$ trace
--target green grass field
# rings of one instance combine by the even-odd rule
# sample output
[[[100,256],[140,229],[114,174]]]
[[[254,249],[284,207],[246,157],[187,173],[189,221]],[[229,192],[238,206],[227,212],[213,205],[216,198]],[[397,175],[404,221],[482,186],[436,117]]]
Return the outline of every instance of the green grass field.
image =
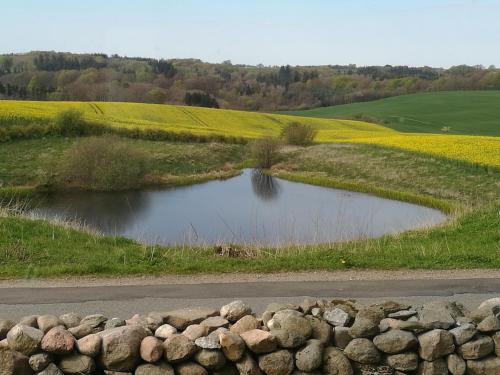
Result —
[[[400,96],[369,102],[326,107],[302,111],[286,112],[293,115],[320,118],[338,118],[360,116],[372,117],[386,126],[401,132],[426,133],[442,133],[441,128],[446,127],[451,128],[450,134],[458,134],[495,136],[500,136],[500,91],[459,91],[455,92],[437,92]]]

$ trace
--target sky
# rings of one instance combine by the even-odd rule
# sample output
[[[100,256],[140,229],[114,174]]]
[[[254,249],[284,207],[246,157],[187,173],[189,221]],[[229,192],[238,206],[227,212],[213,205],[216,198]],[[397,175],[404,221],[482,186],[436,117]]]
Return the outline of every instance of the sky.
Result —
[[[159,58],[197,58],[209,62],[231,61],[238,64],[291,65],[355,64],[359,65],[399,65],[445,67],[462,64],[500,65],[500,0],[65,0],[0,0],[0,53],[17,53],[35,50],[50,50],[79,53],[90,52]]]

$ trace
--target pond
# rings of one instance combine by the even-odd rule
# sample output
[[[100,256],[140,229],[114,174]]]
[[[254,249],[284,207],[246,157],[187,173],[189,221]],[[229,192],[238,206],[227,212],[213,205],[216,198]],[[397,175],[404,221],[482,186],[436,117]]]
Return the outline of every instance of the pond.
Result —
[[[303,244],[326,243],[373,237],[436,224],[445,220],[446,216],[440,211],[412,204],[380,198],[370,195],[292,182],[269,176],[259,171],[246,169],[239,176],[222,181],[214,181],[188,186],[148,190],[106,193],[96,192],[69,192],[53,194],[46,197],[32,212],[42,217],[75,220],[108,235],[119,235],[149,244],[205,244],[234,243],[278,246],[293,243]]]

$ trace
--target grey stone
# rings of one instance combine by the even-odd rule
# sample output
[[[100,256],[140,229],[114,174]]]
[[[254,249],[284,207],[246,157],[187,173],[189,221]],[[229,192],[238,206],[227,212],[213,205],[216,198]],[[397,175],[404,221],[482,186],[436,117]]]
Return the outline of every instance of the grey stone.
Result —
[[[63,323],[57,316],[51,315],[42,315],[37,317],[37,322],[38,330],[39,328],[42,332],[46,333],[53,328],[58,326],[63,325]]]
[[[419,320],[424,324],[432,326],[434,328],[444,329],[448,329],[454,326],[456,322],[455,318],[458,316],[463,316],[462,312],[458,310],[459,308],[456,304],[444,301],[434,301],[429,303],[424,304],[418,312]]]
[[[72,355],[63,357],[59,363],[59,366],[58,366],[63,373],[71,375],[92,375],[96,368],[94,360],[90,357],[79,354],[74,354]]]
[[[163,345],[164,347],[164,355],[167,361],[171,363],[178,363],[186,360],[192,357],[197,351],[197,347],[194,342],[185,336],[181,334],[176,334],[166,339]]]
[[[374,345],[381,351],[388,354],[395,354],[407,351],[414,348],[418,345],[418,341],[414,334],[410,332],[401,330],[391,330],[387,332],[380,335],[376,336],[373,340]]]
[[[135,371],[134,375],[175,375],[174,370],[171,365],[167,364],[168,363],[160,362],[162,363],[151,364],[151,363],[139,365]]]
[[[336,327],[333,334],[333,342],[335,346],[341,349],[345,349],[345,348],[353,338],[349,333],[350,329],[346,327]]]
[[[62,371],[53,363],[51,363],[42,371],[37,373],[37,375],[64,375]]]
[[[457,345],[461,345],[472,339],[476,334],[477,332],[475,325],[468,323],[466,323],[450,330],[449,332],[453,335],[455,344]]]
[[[105,322],[104,329],[106,330],[119,327],[125,326],[126,324],[125,320],[117,317],[113,317],[115,318],[110,319]]]
[[[199,351],[194,355],[194,360],[207,369],[212,370],[218,370],[223,368],[226,363],[226,359],[220,350],[203,349]]]
[[[496,332],[492,337],[492,338],[494,342],[495,348],[495,352],[496,356],[500,357],[500,332]]]
[[[333,308],[329,309],[326,309],[323,313],[323,319],[327,321],[330,324],[334,326],[343,326],[343,327],[348,325],[350,321],[350,317],[348,313],[347,313],[343,310],[339,308]]]
[[[94,314],[85,317],[81,320],[80,325],[82,325],[87,324],[93,327],[104,326],[107,320],[107,319],[104,315],[100,314]]]
[[[309,321],[300,313],[294,310],[281,310],[276,312],[270,322],[268,322],[268,326],[271,330],[275,329],[279,329],[284,330],[291,334],[302,337],[306,340],[311,336],[312,332],[312,327]]]
[[[40,354],[35,354],[30,357],[29,360],[29,364],[32,369],[36,372],[38,372],[44,370],[53,360],[52,356],[50,354],[46,353],[38,353]]]
[[[280,350],[275,352],[259,356],[258,363],[260,368],[265,374],[270,375],[289,375],[293,372],[294,368],[294,364],[293,357],[292,353],[287,350]]]
[[[311,338],[319,340],[324,344],[329,343],[333,335],[334,331],[333,327],[332,327],[325,321],[319,318],[309,315],[304,316],[309,322],[312,328]]]
[[[495,297],[497,298],[492,298],[482,302],[477,309],[473,311],[470,315],[470,316],[474,321],[478,323],[486,318],[487,316],[492,315],[494,307],[500,306],[500,297]]]
[[[19,352],[6,349],[0,349],[0,375],[32,375],[32,370],[29,364],[28,357],[23,354]]]
[[[30,315],[28,316],[22,317],[19,321],[18,325],[19,324],[29,326],[34,328],[38,328],[37,322],[38,316],[39,315]]]
[[[186,362],[188,363],[183,363],[176,366],[175,373],[178,375],[208,375],[208,371],[200,365],[196,363],[192,362]]]
[[[387,356],[387,364],[395,370],[407,372],[416,370],[418,367],[418,354],[411,352],[396,354]]]
[[[283,348],[296,348],[303,345],[307,341],[305,337],[300,335],[295,332],[292,332],[281,329],[276,329],[269,332],[275,337],[277,341],[279,346]]]
[[[485,359],[475,360],[467,360],[467,375],[496,375],[500,374],[500,357],[491,356]]]
[[[200,321],[200,325],[208,328],[210,333],[211,332],[221,327],[228,328],[229,326],[229,321],[226,319],[219,316],[214,316],[216,317],[209,317],[201,322]]]
[[[323,362],[322,373],[325,375],[353,375],[353,369],[351,364],[349,360],[342,351],[334,347],[325,347],[323,354]]]
[[[381,321],[385,316],[384,311],[380,308],[375,308],[367,308],[360,310],[356,316],[354,323],[350,329],[349,334],[354,338],[361,338],[372,337],[376,335],[380,332],[379,325]]]
[[[158,338],[165,340],[167,338],[177,333],[177,329],[174,327],[168,324],[164,324],[157,328],[154,335]]]
[[[59,319],[65,326],[67,328],[75,327],[79,325],[81,321],[81,316],[75,313],[67,313],[60,316],[59,315]]]
[[[490,333],[500,331],[500,319],[494,315],[489,315],[479,323],[477,327],[478,331],[486,333]]]
[[[310,372],[317,369],[321,366],[322,362],[323,352],[323,344],[320,340],[310,339],[304,347],[298,350],[295,354],[295,364],[298,369],[302,371]]]
[[[252,311],[249,305],[239,299],[228,304],[221,307],[220,312],[220,316],[226,319],[231,322],[235,322],[242,318],[242,317],[246,315],[251,315]]]
[[[402,310],[400,311],[388,314],[388,318],[399,319],[405,320],[409,318],[417,315],[417,311],[413,310]]]
[[[351,360],[359,363],[366,364],[377,364],[381,361],[381,357],[380,353],[373,343],[373,342],[368,339],[362,338],[356,338],[350,342],[347,346],[344,351],[345,355]]]
[[[448,371],[447,364],[445,360],[441,358],[440,358],[433,361],[421,361],[418,370],[418,375],[448,375]]]
[[[146,329],[138,325],[133,326],[128,326],[118,327],[98,333],[102,340],[101,351],[99,357],[99,361],[104,369],[116,371],[131,371],[141,362],[140,353],[140,348],[142,340],[148,335]]]
[[[494,351],[494,343],[492,338],[488,336],[482,336],[470,341],[469,341],[458,347],[457,353],[461,355],[462,359],[469,360],[479,359],[485,357]]]
[[[208,308],[200,308],[187,308],[171,311],[164,314],[166,318],[166,323],[171,325],[175,327],[176,329],[181,331],[185,329],[190,325],[194,324],[198,324],[202,321],[209,317],[218,315],[218,311]]]
[[[317,307],[317,300],[312,298],[306,297],[300,304],[299,306],[301,311],[305,314],[309,314],[313,308]]]
[[[8,332],[7,337],[7,341],[10,349],[17,351],[23,354],[28,356],[35,353],[40,347],[41,341],[44,335],[42,331],[35,328],[23,325],[17,324]]]
[[[447,356],[447,363],[448,371],[453,375],[464,375],[466,371],[466,361],[456,354],[454,354],[454,353]]]
[[[203,349],[220,349],[221,347],[218,336],[212,335],[208,335],[210,336],[201,337],[195,340],[195,344],[199,347]]]
[[[15,323],[14,322],[10,320],[0,319],[0,340],[2,340],[6,338],[7,337],[7,333],[15,326]]]
[[[430,331],[423,334],[418,337],[419,345],[419,353],[421,358],[427,361],[434,361],[439,358],[443,357],[454,352],[455,348],[453,339],[453,335],[447,331],[439,329],[434,330]]]
[[[236,362],[236,367],[240,375],[261,375],[262,373],[257,363],[252,357],[252,356],[247,353],[244,353],[240,360]]]

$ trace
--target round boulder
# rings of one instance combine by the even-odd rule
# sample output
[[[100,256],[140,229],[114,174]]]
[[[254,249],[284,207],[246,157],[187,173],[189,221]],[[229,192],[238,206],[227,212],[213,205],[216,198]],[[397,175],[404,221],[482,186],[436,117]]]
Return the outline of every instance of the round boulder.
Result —
[[[65,329],[60,326],[51,329],[46,333],[41,342],[41,347],[45,352],[54,354],[59,355],[67,354],[73,351],[75,340],[72,334]]]
[[[388,354],[395,354],[410,350],[414,348],[418,345],[418,341],[414,334],[410,332],[401,330],[391,330],[375,337],[373,340],[374,345],[381,351]]]
[[[175,375],[174,370],[171,365],[163,362],[162,363],[152,364],[143,364],[137,367],[135,371],[134,375]]]
[[[321,341],[313,339],[310,339],[304,347],[297,351],[295,355],[295,364],[298,369],[302,371],[310,372],[320,367],[322,363],[323,353],[323,345]]]
[[[325,347],[323,354],[323,361],[322,374],[327,375],[353,375],[353,369],[351,364],[349,360],[342,351],[334,347]]]
[[[164,355],[167,361],[171,363],[177,363],[182,362],[190,358],[196,353],[197,349],[195,343],[185,336],[181,334],[176,334],[166,339],[163,345],[164,351]]]
[[[120,371],[124,372],[133,370],[141,361],[140,354],[140,346],[142,341],[147,335],[147,331],[141,326],[127,326],[119,327],[104,331],[99,333],[102,340],[101,352],[99,358],[103,368],[107,370]]]
[[[24,325],[18,324],[9,331],[7,335],[7,341],[10,349],[14,350],[29,356],[37,351],[40,347],[40,345],[44,335],[42,331],[35,328]]]
[[[248,315],[252,313],[251,307],[241,300],[237,300],[221,307],[220,312],[220,316],[226,319],[231,322],[235,322],[242,318],[243,316]]]
[[[259,356],[258,363],[260,368],[265,374],[270,375],[289,375],[293,372],[294,368],[294,362],[292,353],[287,350],[280,350],[275,352]]]
[[[373,342],[368,339],[359,338],[351,341],[347,346],[344,351],[345,355],[350,359],[356,362],[363,364],[378,364],[381,360],[381,356],[379,352]]]

